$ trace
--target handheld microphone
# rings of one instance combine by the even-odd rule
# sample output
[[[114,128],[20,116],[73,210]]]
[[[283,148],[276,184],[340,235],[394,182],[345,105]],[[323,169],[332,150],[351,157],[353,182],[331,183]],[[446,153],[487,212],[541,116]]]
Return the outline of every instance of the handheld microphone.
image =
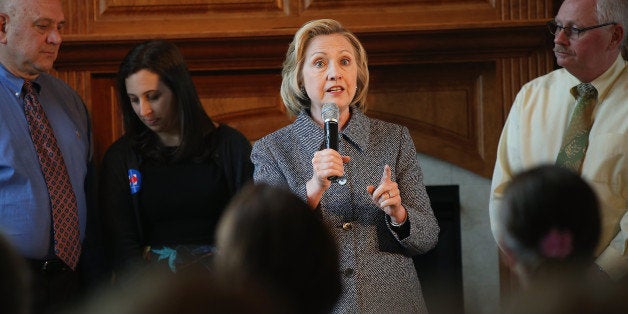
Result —
[[[325,137],[325,147],[338,151],[338,130],[339,110],[338,106],[334,103],[324,103],[322,107],[321,114],[322,119],[324,123]],[[333,182],[339,179],[337,176],[332,176],[327,179]]]

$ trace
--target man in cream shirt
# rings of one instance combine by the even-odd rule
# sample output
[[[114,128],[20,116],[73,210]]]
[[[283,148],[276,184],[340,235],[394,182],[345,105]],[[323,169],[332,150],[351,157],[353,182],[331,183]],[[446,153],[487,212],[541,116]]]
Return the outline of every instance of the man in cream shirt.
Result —
[[[554,35],[554,50],[557,62],[562,68],[531,81],[522,87],[515,100],[501,135],[493,177],[489,209],[493,234],[499,245],[501,230],[495,219],[500,210],[501,192],[516,173],[537,165],[555,163],[576,101],[570,90],[579,83],[591,83],[598,92],[592,115],[593,122],[589,135],[589,144],[579,172],[595,190],[601,203],[601,234],[596,263],[602,271],[615,280],[621,279],[628,271],[628,213],[628,73],[626,62],[621,55],[622,42],[626,42],[626,28],[628,16],[628,0],[565,0],[561,6],[555,20],[547,24]]]

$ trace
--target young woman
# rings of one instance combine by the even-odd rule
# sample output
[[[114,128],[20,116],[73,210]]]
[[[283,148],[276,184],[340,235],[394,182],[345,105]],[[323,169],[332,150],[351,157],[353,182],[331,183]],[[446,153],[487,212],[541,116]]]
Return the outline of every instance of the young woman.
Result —
[[[117,76],[117,91],[124,122],[125,134],[109,148],[105,155],[102,166],[101,201],[103,205],[106,239],[109,243],[109,250],[114,269],[119,270],[144,264],[148,261],[161,261],[174,271],[196,261],[206,261],[214,244],[214,228],[231,197],[252,177],[251,148],[249,141],[239,132],[228,126],[214,123],[204,111],[183,57],[175,45],[165,41],[155,40],[143,43],[133,48],[123,60]]]

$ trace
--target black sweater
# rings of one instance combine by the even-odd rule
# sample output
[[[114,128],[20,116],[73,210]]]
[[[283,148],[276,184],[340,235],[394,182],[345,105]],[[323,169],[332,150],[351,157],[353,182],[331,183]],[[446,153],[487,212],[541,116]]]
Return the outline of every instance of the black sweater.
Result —
[[[220,125],[210,136],[214,137],[209,142],[216,146],[214,153],[205,164],[186,162],[169,165],[157,165],[144,163],[131,147],[130,140],[124,136],[111,145],[104,156],[102,165],[100,191],[105,239],[108,256],[115,271],[142,264],[142,251],[144,246],[159,244],[213,244],[214,228],[225,206],[241,187],[252,179],[253,166],[250,160],[251,145],[247,139],[238,131],[226,125]],[[131,193],[129,169],[136,170],[140,180],[149,180],[139,184],[138,193]],[[205,227],[206,234],[200,234]]]

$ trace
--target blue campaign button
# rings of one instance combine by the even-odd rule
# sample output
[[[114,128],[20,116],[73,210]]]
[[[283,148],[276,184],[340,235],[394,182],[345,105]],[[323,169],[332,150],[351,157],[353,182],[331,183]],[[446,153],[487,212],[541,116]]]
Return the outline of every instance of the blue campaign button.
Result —
[[[141,187],[141,175],[139,171],[135,169],[129,169],[128,172],[129,184],[131,192],[132,195],[137,193],[140,191]]]

